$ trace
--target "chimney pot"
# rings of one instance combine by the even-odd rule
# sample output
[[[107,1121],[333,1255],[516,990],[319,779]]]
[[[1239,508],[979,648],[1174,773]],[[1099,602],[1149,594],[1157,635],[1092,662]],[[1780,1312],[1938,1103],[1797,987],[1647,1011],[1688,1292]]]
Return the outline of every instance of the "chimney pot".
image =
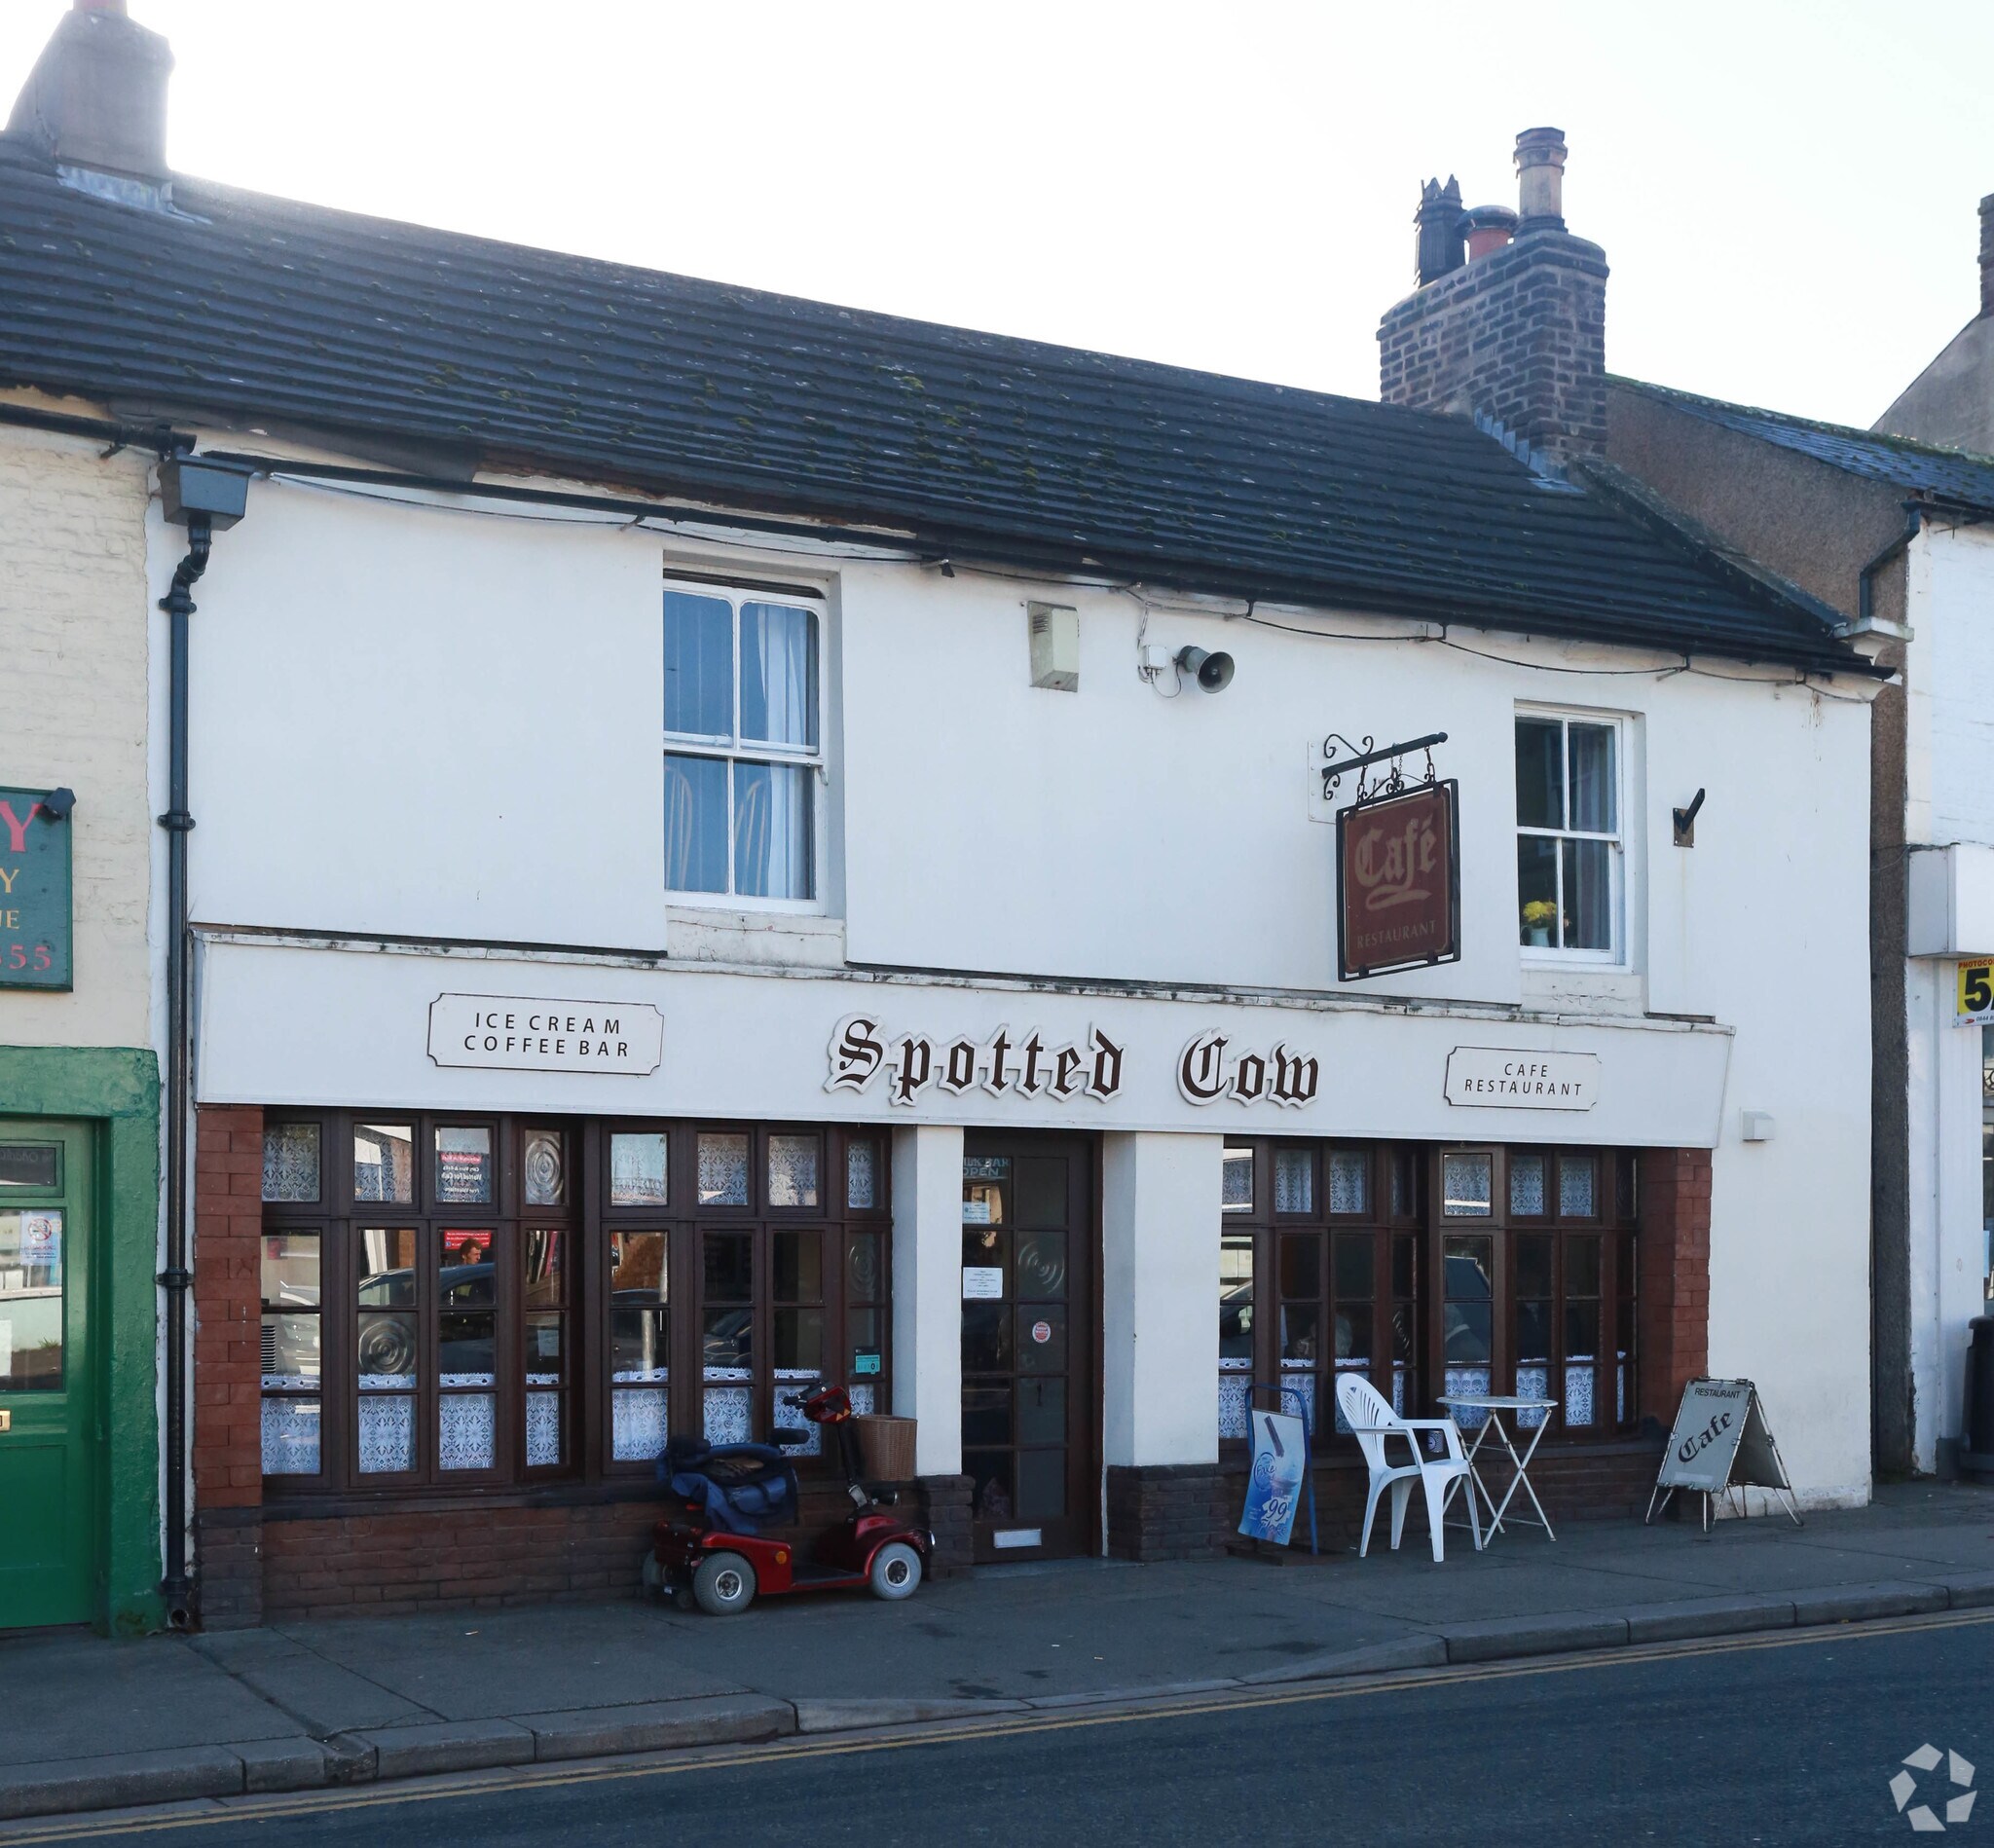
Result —
[[[1470,264],[1508,244],[1515,236],[1519,220],[1517,212],[1498,204],[1490,204],[1469,209],[1460,218],[1459,228],[1467,244],[1467,260]]]
[[[1462,267],[1460,192],[1458,179],[1451,175],[1444,187],[1434,178],[1422,187],[1421,203],[1416,213],[1416,286],[1423,286]]]
[[[1562,178],[1568,152],[1562,129],[1544,127],[1523,130],[1517,137],[1514,159],[1519,177],[1520,216],[1519,235],[1535,230],[1565,230],[1562,208]]]
[[[1981,292],[1981,313],[1983,316],[1994,315],[1994,193],[1982,198],[1978,206],[1980,225],[1979,258]]]
[[[15,103],[7,128],[60,165],[164,183],[170,177],[166,159],[166,92],[173,60],[166,39],[128,18],[124,0],[73,0],[72,10],[60,18]]]

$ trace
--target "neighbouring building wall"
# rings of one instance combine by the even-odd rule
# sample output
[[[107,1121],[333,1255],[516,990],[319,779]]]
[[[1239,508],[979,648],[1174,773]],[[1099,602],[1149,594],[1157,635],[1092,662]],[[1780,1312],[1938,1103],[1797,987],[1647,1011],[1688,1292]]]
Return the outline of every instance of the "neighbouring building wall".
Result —
[[[1980,311],[1881,416],[1873,427],[1879,431],[1986,455],[1994,454],[1994,194],[1979,202]]]
[[[1968,323],[1877,421],[1873,428],[1881,432],[1985,455],[1994,454],[1994,318],[1984,314]]]
[[[1978,1029],[1954,1025],[1956,955],[1994,954],[1994,942],[1959,941],[1950,953],[1913,956],[1902,999],[1911,1129],[1906,1208],[1909,1232],[1905,1298],[1913,1394],[1913,1457],[1918,1469],[1940,1467],[1962,1431],[1965,1355],[1971,1318],[1984,1312],[1981,1049]],[[1994,536],[1978,526],[1929,526],[1908,548],[1906,578],[1912,638],[1906,648],[1904,769],[1906,838],[1910,852],[1994,846],[1994,732],[1984,708],[1994,693],[1994,644],[1983,618],[1994,602]]]
[[[94,1548],[92,1621],[112,1634],[136,1634],[162,1624],[158,1334],[161,1112],[154,981],[162,949],[151,924],[156,807],[149,757],[151,629],[145,536],[150,457],[125,450],[106,455],[103,442],[0,425],[0,785],[37,790],[72,789],[73,987],[67,992],[0,988],[0,1111],[9,1120],[80,1120],[92,1128],[92,1223],[64,1235],[92,1239],[87,1347],[100,1412],[92,1449],[69,1460],[94,1477],[93,1533],[77,1539]]]
[[[146,1048],[153,1044],[148,912],[154,813],[148,795],[148,615],[145,538],[149,457],[125,451],[105,459],[100,442],[0,425],[0,662],[6,673],[0,714],[0,784],[40,789],[68,785],[77,795],[73,812],[74,987],[67,993],[0,989],[0,1045]]]
[[[1742,552],[1854,619],[1864,567],[1903,531],[1902,493],[1689,415],[1631,382],[1608,381],[1608,459]],[[1912,1263],[1914,1174],[1930,1177],[1912,1150],[1908,1020],[1905,985],[1906,727],[1921,674],[1905,668],[1907,681],[1882,688],[1870,709],[1871,742],[1867,797],[1845,811],[1868,819],[1867,945],[1873,1078],[1867,1135],[1871,1150],[1870,1250],[1874,1442],[1876,1464],[1888,1472],[1918,1466],[1913,1425]],[[1872,575],[1872,613],[1892,622],[1906,622],[1909,570],[1902,557]],[[1903,667],[1902,645],[1883,657]]]

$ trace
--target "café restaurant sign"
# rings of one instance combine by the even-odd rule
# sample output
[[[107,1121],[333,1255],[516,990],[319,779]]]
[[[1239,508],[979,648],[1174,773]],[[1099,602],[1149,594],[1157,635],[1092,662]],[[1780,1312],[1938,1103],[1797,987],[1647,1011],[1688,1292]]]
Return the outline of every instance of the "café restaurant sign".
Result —
[[[1450,1105],[1575,1111],[1590,1111],[1598,1101],[1601,1062],[1597,1054],[1459,1047],[1449,1054],[1446,1071],[1446,1098]]]
[[[0,986],[66,990],[73,986],[72,964],[71,792],[0,788]]]
[[[1339,969],[1341,980],[1357,980],[1401,970],[1460,960],[1457,781],[1426,782],[1374,800],[1361,801],[1337,813]]]
[[[443,993],[429,1008],[428,1054],[436,1065],[507,1070],[541,1070],[643,1076],[654,1072],[661,1060],[663,1017],[655,1007],[646,1004]]]

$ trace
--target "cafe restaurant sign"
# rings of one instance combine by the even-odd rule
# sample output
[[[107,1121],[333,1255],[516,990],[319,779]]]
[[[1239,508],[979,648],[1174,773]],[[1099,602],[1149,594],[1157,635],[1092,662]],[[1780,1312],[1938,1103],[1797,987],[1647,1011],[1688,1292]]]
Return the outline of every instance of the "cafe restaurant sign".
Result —
[[[1590,1111],[1598,1101],[1601,1062],[1597,1054],[1459,1047],[1449,1054],[1446,1071],[1446,1098],[1450,1105],[1577,1111]]]
[[[1452,779],[1422,784],[1376,800],[1362,801],[1337,813],[1339,979],[1347,981],[1460,960],[1457,782]]]
[[[540,1070],[644,1076],[655,1071],[661,1059],[663,1019],[656,1007],[646,1004],[443,993],[429,1008],[428,1053],[436,1065],[509,1070]]]
[[[72,988],[72,931],[71,825],[68,818],[74,798],[69,792],[0,788],[0,986],[64,990]]]

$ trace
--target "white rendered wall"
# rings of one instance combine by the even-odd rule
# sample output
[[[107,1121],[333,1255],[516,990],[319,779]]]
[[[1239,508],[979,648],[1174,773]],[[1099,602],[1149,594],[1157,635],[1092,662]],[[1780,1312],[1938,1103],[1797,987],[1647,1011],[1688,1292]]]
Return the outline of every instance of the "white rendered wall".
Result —
[[[1952,960],[1920,957],[1909,964],[1906,995],[1910,1095],[1909,1303],[1914,1402],[1914,1461],[1921,1471],[1937,1467],[1939,1442],[1962,1435],[1965,1363],[1970,1319],[1984,1312],[1981,1280],[1983,1209],[1981,1170],[1981,1031],[1952,1025],[1955,1003]]]
[[[1965,1358],[1971,1318],[1983,1312],[1982,1085],[1979,1032],[1953,1026],[1955,956],[1912,956],[1907,966],[1909,1300],[1915,1466],[1930,1471],[1939,1461],[1939,1443],[1961,1434]],[[1994,844],[1994,536],[1981,528],[1925,530],[1908,549],[1906,616],[1913,632],[1906,658],[1906,833],[1912,845],[1965,845],[1968,863],[1978,861],[1972,849]],[[1994,949],[1976,942],[1957,945],[1964,954]]]
[[[1222,1212],[1222,1135],[1107,1134],[1102,1144],[1103,1334],[1103,1461],[1108,1465],[1210,1463],[1218,1459],[1218,1280]]]
[[[1928,530],[1913,547],[1912,600],[1908,616],[1915,635],[1909,677],[1926,714],[1930,811],[1929,832],[1918,839],[1994,843],[1994,534],[1982,527]]]
[[[258,481],[241,524],[217,536],[192,636],[191,778],[199,831],[191,852],[190,907],[197,921],[626,947],[663,944],[660,565],[658,542],[606,527],[508,520],[396,505]],[[154,573],[170,574],[178,535],[158,533]]]
[[[1017,977],[1028,990],[875,997],[894,1031],[987,1031],[1011,1016],[1116,1014],[1161,1056],[1181,1016],[1140,1026],[1133,1014],[1182,1005],[1129,994],[1094,1003],[1028,992],[1050,979],[1196,985],[1317,1006],[1335,995],[1333,828],[1311,816],[1311,757],[1328,730],[1384,741],[1445,729],[1438,767],[1460,781],[1462,960],[1349,987],[1368,1009],[1395,996],[1402,1012],[1324,1022],[1323,1057],[1363,1047],[1290,1132],[1715,1144],[1711,1364],[1760,1381],[1794,1476],[1815,1499],[1860,1498],[1868,1480],[1867,712],[1860,684],[1817,694],[1714,662],[1709,673],[1630,674],[1627,653],[1474,632],[1476,652],[1382,637],[1387,626],[1341,613],[1278,616],[1311,634],[1158,607],[1148,639],[1229,648],[1239,670],[1226,693],[1161,699],[1134,672],[1139,609],[1128,596],[885,563],[714,551],[704,567],[827,578],[833,730],[826,918],[757,933],[738,908],[680,931],[701,908],[662,893],[659,596],[664,542],[655,535],[393,506],[260,482],[203,585],[195,682],[195,915],[208,925],[652,951],[667,943],[764,967],[718,1065],[692,1073],[668,1054],[657,1094],[700,1089],[706,1109],[762,1111],[803,1093],[824,1113],[822,1001],[776,996],[851,964]],[[1514,717],[1521,702],[1623,718],[1627,966],[1613,971],[1527,969],[1515,939]],[[437,990],[600,995],[602,975],[382,978],[382,1017],[344,975],[327,986],[314,964],[291,996],[263,978],[203,1004],[203,1096],[275,1066],[300,1087],[443,1084],[468,1102],[498,1094],[492,1074],[436,1073],[420,1040],[421,1011]],[[1579,1118],[1446,1107],[1439,1077],[1451,1045],[1588,1047],[1614,1030],[1641,1084]],[[1056,1119],[1003,1099],[928,1097],[917,1119],[1145,1130],[1189,1127],[1181,1104],[1130,1094],[1112,1108]],[[1051,597],[1081,611],[1080,691],[1030,687],[1025,604]],[[1689,1095],[1660,1083],[1684,1067],[1660,1015],[1712,1021],[1728,1036],[1729,1062],[1698,1058]],[[1708,790],[1693,850],[1670,846],[1669,809]],[[333,988],[349,997],[314,1059],[296,1052]],[[1775,1118],[1773,1142],[1743,1145],[1737,1119],[1748,1108]],[[574,1078],[559,1093],[593,1109],[602,1081]]]
[[[892,1138],[893,1409],[896,1416],[916,1418],[916,1467],[918,1475],[957,1475],[961,1469],[961,1341],[963,1133],[960,1127],[934,1126],[898,1128]]]

